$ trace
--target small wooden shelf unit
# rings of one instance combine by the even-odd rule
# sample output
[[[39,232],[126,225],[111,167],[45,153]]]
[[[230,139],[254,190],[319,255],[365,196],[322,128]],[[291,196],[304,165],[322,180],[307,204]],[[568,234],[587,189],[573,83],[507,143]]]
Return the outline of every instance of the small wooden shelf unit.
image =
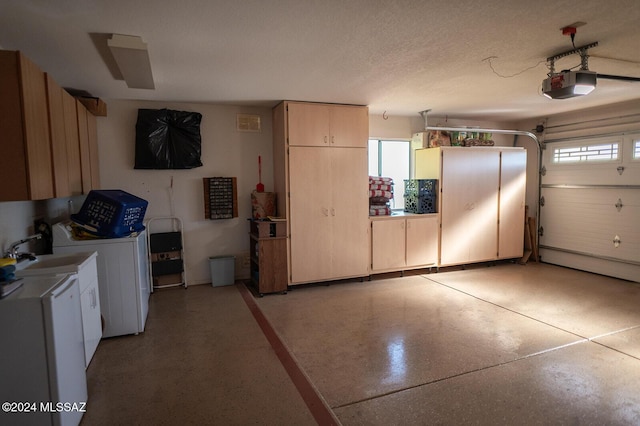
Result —
[[[287,271],[287,241],[286,230],[287,226],[286,221],[271,221],[251,220],[250,243],[250,262],[251,282],[261,296],[267,293],[275,293],[277,292],[286,293],[288,288]]]

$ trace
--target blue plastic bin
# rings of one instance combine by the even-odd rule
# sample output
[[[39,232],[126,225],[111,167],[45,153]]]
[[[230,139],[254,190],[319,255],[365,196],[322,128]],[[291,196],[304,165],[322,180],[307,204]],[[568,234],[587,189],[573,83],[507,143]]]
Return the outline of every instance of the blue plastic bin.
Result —
[[[107,238],[118,238],[127,236],[134,232],[139,232],[145,229],[143,222],[148,203],[147,201],[121,190],[91,190],[87,196],[79,212],[71,215],[71,219],[92,235]]]

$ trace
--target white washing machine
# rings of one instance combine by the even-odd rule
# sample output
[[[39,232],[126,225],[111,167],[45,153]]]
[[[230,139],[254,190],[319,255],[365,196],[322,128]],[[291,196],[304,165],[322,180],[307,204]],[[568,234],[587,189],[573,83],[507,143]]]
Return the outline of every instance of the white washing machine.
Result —
[[[101,313],[105,321],[105,326],[102,338],[139,333],[144,331],[148,310],[150,290],[146,236],[144,231],[135,236],[119,238],[83,240],[74,240],[68,222],[55,224],[52,228],[54,254],[94,251],[98,252],[97,263]]]

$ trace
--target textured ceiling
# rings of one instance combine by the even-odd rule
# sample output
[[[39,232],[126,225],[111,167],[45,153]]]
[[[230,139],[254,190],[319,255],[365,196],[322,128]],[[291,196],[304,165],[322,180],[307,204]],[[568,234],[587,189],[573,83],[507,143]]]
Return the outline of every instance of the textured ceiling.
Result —
[[[551,101],[540,94],[541,81],[547,76],[546,58],[573,48],[569,37],[562,35],[560,28],[577,21],[587,22],[576,32],[576,47],[597,41],[599,46],[590,50],[589,69],[601,73],[640,77],[640,2],[636,0],[537,0],[384,0],[205,0],[199,1],[131,0],[0,0],[0,48],[21,50],[64,87],[82,89],[104,99],[135,99],[271,106],[283,99],[362,104],[368,104],[373,114],[412,115],[429,108],[432,114],[460,118],[515,120],[640,98],[640,83],[599,79],[596,91],[586,97]],[[112,60],[105,48],[107,36],[113,33],[139,35],[148,44],[156,90],[129,89],[124,82],[113,77]],[[557,70],[574,67],[581,63],[578,54],[556,61]]]

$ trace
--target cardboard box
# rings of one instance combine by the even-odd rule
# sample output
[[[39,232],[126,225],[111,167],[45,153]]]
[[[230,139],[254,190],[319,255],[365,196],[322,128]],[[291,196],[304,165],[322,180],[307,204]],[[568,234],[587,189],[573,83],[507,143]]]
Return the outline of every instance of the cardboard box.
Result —
[[[98,98],[90,97],[85,97],[77,96],[76,98],[86,107],[89,112],[95,116],[107,116],[107,106],[105,102]]]

